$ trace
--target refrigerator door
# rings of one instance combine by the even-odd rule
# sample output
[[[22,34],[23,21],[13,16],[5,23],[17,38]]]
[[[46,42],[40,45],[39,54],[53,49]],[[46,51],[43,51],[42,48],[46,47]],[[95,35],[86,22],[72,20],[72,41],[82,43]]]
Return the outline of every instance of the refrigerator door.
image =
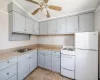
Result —
[[[75,79],[78,80],[98,80],[98,51],[86,50],[82,50],[76,49],[76,60],[75,73]]]
[[[98,32],[84,32],[82,33],[76,33],[75,36],[75,48],[78,49],[85,49],[94,50],[98,50]]]

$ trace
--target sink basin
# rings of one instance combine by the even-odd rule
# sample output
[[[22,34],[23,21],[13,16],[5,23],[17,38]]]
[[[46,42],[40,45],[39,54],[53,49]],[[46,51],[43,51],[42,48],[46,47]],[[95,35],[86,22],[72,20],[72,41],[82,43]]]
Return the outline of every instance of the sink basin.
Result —
[[[14,51],[22,53],[25,52],[32,50],[33,49],[25,48],[20,48]]]

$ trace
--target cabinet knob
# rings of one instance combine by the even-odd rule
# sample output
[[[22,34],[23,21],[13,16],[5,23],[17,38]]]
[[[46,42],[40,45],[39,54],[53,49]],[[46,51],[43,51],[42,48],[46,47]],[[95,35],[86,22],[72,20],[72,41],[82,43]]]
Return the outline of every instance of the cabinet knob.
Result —
[[[6,74],[9,75],[9,73]]]
[[[7,63],[10,63],[8,60]]]

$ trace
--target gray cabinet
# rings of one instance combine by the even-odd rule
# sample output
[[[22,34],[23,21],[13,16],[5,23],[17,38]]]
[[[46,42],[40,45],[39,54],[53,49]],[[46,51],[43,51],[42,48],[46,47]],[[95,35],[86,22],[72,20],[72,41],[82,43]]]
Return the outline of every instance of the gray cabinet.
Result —
[[[56,72],[60,72],[60,56],[52,56],[52,70]]]
[[[31,34],[33,34],[34,30],[32,29],[34,29],[33,25],[34,27],[33,23],[34,24],[32,19],[31,19],[27,17],[26,18],[26,24],[25,22],[26,26],[25,28],[26,32],[26,33]]]
[[[41,53],[38,53],[38,66],[43,67],[44,69],[45,65],[45,55]]]
[[[52,20],[48,21],[48,34],[56,34],[57,32],[57,20]]]
[[[27,52],[27,54],[22,55],[18,57],[18,80],[22,80],[31,72],[37,67],[37,52],[38,51],[35,50]]]
[[[52,70],[56,72],[60,73],[60,52],[56,51],[52,51]]]
[[[43,34],[47,34],[48,33],[48,29],[46,28],[48,28],[47,21],[42,21],[44,22],[40,22],[40,28],[39,26],[40,30],[39,28],[40,34],[40,35]]]
[[[78,16],[70,16],[72,17],[68,17],[67,20],[67,33],[73,33],[78,32]]]
[[[22,80],[28,75],[30,71],[29,70],[29,62],[27,58],[26,60],[25,60],[22,62],[18,62],[18,80]]]
[[[34,27],[33,31],[34,29],[34,34],[39,35],[39,22],[38,22],[34,20]]]
[[[66,18],[59,18],[61,19],[57,19],[57,34],[66,34],[67,32],[67,27]]]
[[[13,32],[24,33],[25,33],[26,29],[25,28],[25,16],[22,15],[16,12],[12,12],[13,14],[12,15],[14,16],[12,16],[14,20],[13,19],[14,23],[12,23],[13,25]]]
[[[51,51],[43,50],[39,50],[38,53],[38,66],[40,66],[40,67],[48,69],[53,71],[61,73],[60,72],[60,51]]]
[[[30,65],[29,69],[30,67],[30,72],[32,72],[37,66],[37,50],[35,50],[29,53],[29,59],[30,57],[29,62],[29,67]]]
[[[93,25],[94,21],[93,18],[94,14],[92,13],[87,13],[89,14],[85,14],[79,15],[79,32],[86,32],[93,31],[94,23]]]
[[[46,55],[45,53],[45,68],[51,70],[52,70],[52,55],[51,55],[47,53]]]

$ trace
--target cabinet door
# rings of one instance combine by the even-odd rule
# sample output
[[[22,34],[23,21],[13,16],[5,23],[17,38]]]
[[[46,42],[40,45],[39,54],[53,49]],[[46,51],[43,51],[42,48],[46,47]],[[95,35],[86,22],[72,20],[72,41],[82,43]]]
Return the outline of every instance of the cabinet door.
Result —
[[[56,56],[52,55],[52,70],[56,72],[60,72],[60,56]]]
[[[47,30],[48,24],[47,26],[47,21],[43,21],[45,22],[40,22],[40,34],[47,34]]]
[[[66,18],[60,18],[62,19],[57,19],[57,34],[66,34],[67,32],[67,24],[66,20],[67,22]]]
[[[25,16],[22,15],[16,12],[14,12],[14,30],[12,31],[16,32],[25,33]]]
[[[30,72],[32,72],[37,66],[37,53],[32,53],[32,56],[31,54],[29,62],[30,64]]]
[[[86,32],[93,31],[93,24],[94,26],[93,22],[94,24],[93,17],[93,13],[89,13],[87,14],[79,15],[79,31],[82,32]]]
[[[33,29],[34,24],[33,26],[33,20],[28,18],[26,18],[26,30],[25,28],[26,32],[26,33],[31,34],[33,34],[34,30]]]
[[[45,68],[51,70],[52,68],[52,55],[45,55]]]
[[[69,33],[73,33],[78,32],[78,16],[71,16],[73,17],[68,17],[67,20],[67,32]]]
[[[38,56],[38,66],[43,67],[44,69],[45,63],[45,56],[43,54],[39,53]]]
[[[19,80],[17,78],[17,74],[15,74],[15,75],[8,79],[9,80]]]
[[[28,75],[30,71],[29,70],[29,60],[28,59],[22,62],[18,62],[18,80],[22,80]]]
[[[34,34],[39,34],[39,23],[38,22],[34,20]]]
[[[56,34],[57,32],[57,20],[52,20],[48,21],[48,34]]]

